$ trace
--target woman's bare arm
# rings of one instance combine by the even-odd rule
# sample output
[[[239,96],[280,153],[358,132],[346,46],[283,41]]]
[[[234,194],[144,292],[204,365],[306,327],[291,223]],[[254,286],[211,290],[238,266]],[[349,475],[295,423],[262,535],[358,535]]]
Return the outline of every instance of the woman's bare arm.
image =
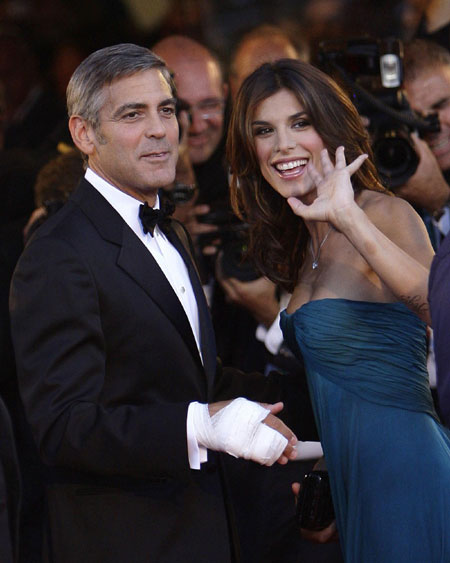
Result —
[[[433,256],[433,251],[424,227],[420,219],[408,204],[400,199],[383,197],[382,203],[376,198],[363,209],[355,202],[350,178],[363,162],[366,155],[362,155],[346,166],[343,147],[339,147],[336,152],[336,166],[332,163],[326,150],[321,153],[323,174],[319,173],[313,165],[309,164],[309,173],[317,190],[317,197],[311,205],[306,205],[296,198],[289,198],[288,202],[295,213],[307,220],[328,221],[349,240],[393,294],[410,308],[425,322],[431,323],[427,298],[429,270]]]

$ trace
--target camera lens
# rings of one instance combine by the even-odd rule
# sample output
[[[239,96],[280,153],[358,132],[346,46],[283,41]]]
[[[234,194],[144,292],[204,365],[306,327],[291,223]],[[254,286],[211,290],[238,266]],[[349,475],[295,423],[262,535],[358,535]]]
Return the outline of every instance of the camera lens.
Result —
[[[415,172],[419,163],[419,159],[411,140],[408,134],[402,130],[393,130],[385,131],[374,140],[372,145],[376,167],[385,185],[392,189],[400,186],[406,182]]]

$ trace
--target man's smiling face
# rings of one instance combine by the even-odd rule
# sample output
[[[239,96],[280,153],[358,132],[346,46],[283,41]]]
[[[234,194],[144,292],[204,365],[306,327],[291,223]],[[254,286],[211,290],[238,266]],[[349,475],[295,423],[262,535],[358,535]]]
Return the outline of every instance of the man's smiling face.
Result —
[[[119,189],[141,200],[156,196],[157,190],[173,181],[178,153],[178,125],[175,113],[175,101],[170,88],[161,72],[156,69],[150,69],[119,79],[104,87],[105,102],[101,110],[99,127],[90,131],[94,141],[92,151],[89,155],[89,166],[101,176]]]
[[[426,139],[438,162],[441,169],[445,171],[450,169],[450,65],[441,64],[432,66],[419,74],[414,79],[405,82],[405,87],[409,101],[413,109],[425,115],[437,111],[441,128],[441,132],[427,134]]]

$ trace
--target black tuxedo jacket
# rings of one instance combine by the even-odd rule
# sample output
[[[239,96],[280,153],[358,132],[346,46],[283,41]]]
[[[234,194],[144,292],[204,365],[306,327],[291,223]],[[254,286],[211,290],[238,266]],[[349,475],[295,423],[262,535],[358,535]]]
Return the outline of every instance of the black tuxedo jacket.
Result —
[[[64,563],[194,562],[217,563],[233,561],[232,525],[219,455],[209,451],[209,460],[199,472],[188,468],[186,422],[188,404],[192,401],[206,402],[211,400],[216,366],[214,339],[204,296],[190,260],[175,234],[170,238],[187,263],[199,306],[203,359],[202,363],[187,317],[172,288],[147,249],[104,198],[84,179],[66,206],[39,229],[23,253],[13,278],[10,301],[13,337],[22,399],[43,461],[50,468],[51,480],[47,488],[48,517],[47,560]]]

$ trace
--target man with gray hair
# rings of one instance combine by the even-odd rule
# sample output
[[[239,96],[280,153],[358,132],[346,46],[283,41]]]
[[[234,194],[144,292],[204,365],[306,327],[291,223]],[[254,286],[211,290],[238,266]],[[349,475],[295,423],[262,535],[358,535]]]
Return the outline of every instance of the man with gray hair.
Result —
[[[12,329],[20,387],[25,409],[42,459],[49,470],[46,550],[49,561],[65,563],[128,563],[193,561],[220,563],[240,560],[219,451],[268,465],[278,461],[283,464],[295,455],[296,436],[275,416],[282,404],[262,405],[243,398],[212,403],[218,374],[214,338],[205,298],[190,255],[190,244],[182,227],[169,218],[169,210],[160,205],[158,189],[173,182],[178,149],[178,130],[173,83],[163,62],[148,49],[124,43],[94,52],[76,69],[67,89],[69,127],[74,143],[84,155],[87,165],[85,176],[67,204],[35,232],[19,262],[13,278],[10,301]],[[227,391],[226,380],[247,397],[255,380],[223,370],[220,386]]]

